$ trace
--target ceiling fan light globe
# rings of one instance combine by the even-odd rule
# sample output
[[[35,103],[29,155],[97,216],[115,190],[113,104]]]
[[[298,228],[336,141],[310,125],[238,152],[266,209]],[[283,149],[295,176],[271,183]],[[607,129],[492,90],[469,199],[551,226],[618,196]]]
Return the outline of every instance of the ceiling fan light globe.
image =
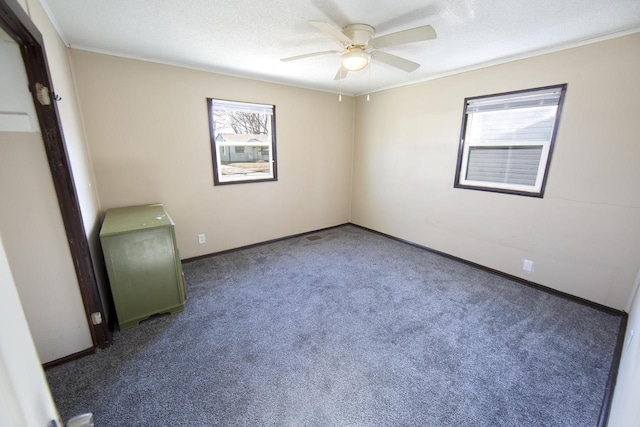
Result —
[[[351,51],[343,54],[341,61],[341,66],[350,71],[358,71],[363,69],[369,64],[370,60],[370,55],[368,52],[360,51]]]

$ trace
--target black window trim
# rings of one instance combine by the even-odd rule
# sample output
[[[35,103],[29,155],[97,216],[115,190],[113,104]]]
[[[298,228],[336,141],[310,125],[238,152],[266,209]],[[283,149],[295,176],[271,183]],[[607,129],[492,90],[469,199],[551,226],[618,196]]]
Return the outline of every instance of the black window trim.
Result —
[[[568,85],[566,83],[519,90],[464,98],[462,117],[462,121],[459,142],[457,161],[454,182],[454,188],[466,189],[517,195],[540,198],[543,198],[544,194],[553,151],[560,120],[561,114]],[[545,166],[541,187],[539,192],[530,192],[518,190],[506,189],[483,186],[460,184],[460,176],[463,159],[464,145],[464,140],[468,116],[467,111],[467,103],[471,100],[501,96],[515,95],[540,90],[546,90],[549,89],[560,89],[560,94],[558,104],[558,109],[556,114],[554,126],[549,145],[549,150]]]
[[[245,184],[263,182],[271,182],[278,181],[277,165],[276,132],[276,105],[256,102],[246,101],[231,100],[219,98],[211,98],[207,97],[207,105],[212,161],[213,170],[214,186]],[[220,101],[264,105],[270,105],[273,109],[273,113],[271,117],[271,141],[273,177],[258,179],[254,179],[231,181],[220,181],[218,177],[217,164],[217,156],[215,136],[215,122],[213,118],[213,101]]]

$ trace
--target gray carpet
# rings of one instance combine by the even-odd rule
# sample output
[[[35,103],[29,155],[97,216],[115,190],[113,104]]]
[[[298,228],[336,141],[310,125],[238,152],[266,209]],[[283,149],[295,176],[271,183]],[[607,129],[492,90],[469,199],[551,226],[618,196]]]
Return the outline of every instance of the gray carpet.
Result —
[[[322,239],[312,240],[302,236],[184,264],[188,299],[184,313],[153,318],[132,329],[116,333],[112,348],[46,371],[47,377],[63,420],[86,411],[95,413],[96,426],[266,426],[596,426],[621,318],[352,226],[346,226],[313,233]]]

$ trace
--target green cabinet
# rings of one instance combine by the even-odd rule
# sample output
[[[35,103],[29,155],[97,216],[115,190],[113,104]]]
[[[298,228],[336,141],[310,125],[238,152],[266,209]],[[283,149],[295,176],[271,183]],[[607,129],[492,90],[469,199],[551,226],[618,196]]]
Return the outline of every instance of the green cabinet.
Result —
[[[125,329],[136,326],[141,321],[155,314],[166,313],[174,314],[183,311],[186,298],[184,282],[179,254],[175,238],[174,223],[161,204],[119,208],[108,210],[101,228],[100,235],[107,270],[120,328]]]

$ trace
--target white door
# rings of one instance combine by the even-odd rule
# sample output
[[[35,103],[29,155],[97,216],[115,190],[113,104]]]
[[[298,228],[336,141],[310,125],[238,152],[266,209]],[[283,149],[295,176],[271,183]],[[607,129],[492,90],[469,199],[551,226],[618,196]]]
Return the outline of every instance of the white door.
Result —
[[[53,425],[58,425],[62,426],[37,354],[17,292],[13,278],[0,236],[0,426],[16,427],[33,427]],[[55,420],[59,424],[49,424],[51,420]]]

